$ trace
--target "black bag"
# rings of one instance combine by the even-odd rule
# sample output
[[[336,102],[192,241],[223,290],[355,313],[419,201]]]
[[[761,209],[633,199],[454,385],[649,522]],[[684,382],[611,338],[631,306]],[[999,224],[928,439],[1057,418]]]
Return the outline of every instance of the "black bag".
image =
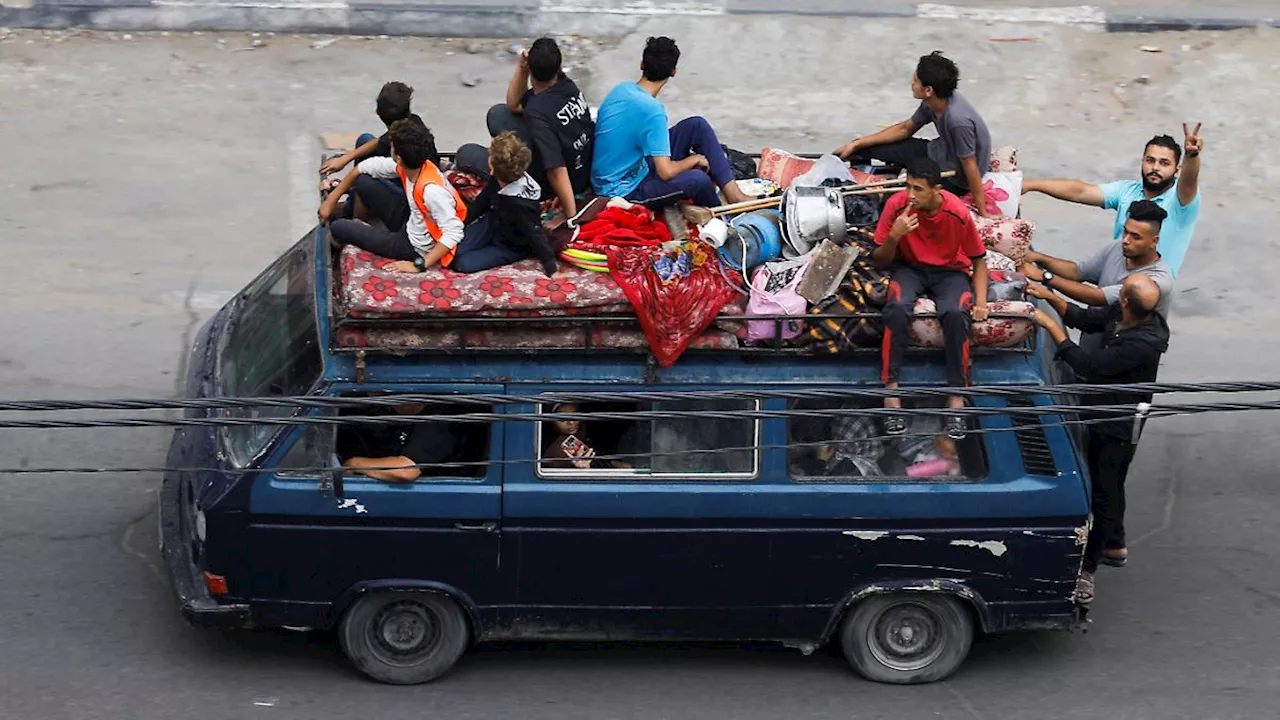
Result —
[[[758,170],[756,160],[747,154],[724,145],[722,145],[730,164],[733,175],[735,180],[742,180],[756,178]]]

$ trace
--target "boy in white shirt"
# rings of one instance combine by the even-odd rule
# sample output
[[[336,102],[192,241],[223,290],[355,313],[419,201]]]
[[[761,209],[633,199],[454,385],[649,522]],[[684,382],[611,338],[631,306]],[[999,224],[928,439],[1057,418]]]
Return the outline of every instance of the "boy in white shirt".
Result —
[[[356,216],[380,220],[386,229],[377,228],[357,219],[335,219],[329,225],[330,236],[339,246],[351,244],[384,257],[399,261],[388,265],[385,269],[401,272],[419,272],[437,264],[450,265],[463,238],[467,209],[465,202],[444,177],[435,162],[438,156],[432,134],[419,119],[412,117],[395,122],[390,128],[391,158],[373,157],[360,162],[355,170],[347,175],[320,207],[320,221],[329,221],[338,211],[338,199],[350,191],[356,196]],[[388,196],[381,179],[398,177],[403,187],[405,200]]]

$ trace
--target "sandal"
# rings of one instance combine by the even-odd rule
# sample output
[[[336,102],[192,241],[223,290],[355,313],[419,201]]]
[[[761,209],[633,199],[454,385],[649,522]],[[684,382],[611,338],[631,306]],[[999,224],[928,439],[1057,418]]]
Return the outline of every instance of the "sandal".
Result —
[[[1094,577],[1092,573],[1082,570],[1078,578],[1075,593],[1075,600],[1077,604],[1084,605],[1090,604],[1094,598],[1095,590]]]
[[[967,424],[966,419],[962,416],[950,416],[946,418],[945,425],[946,434],[953,440],[959,440],[964,438],[967,433]]]
[[[889,415],[884,418],[884,428],[887,435],[898,435],[905,434],[907,430],[907,424],[904,418],[899,415]]]

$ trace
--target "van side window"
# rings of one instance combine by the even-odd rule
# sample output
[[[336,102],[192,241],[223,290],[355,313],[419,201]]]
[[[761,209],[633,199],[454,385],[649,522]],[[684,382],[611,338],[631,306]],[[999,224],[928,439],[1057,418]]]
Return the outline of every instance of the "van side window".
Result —
[[[539,412],[548,416],[537,429],[539,473],[551,476],[631,477],[708,476],[710,480],[731,477],[753,477],[757,470],[758,421],[753,418],[713,418],[696,416],[665,418],[565,418],[558,421],[554,416],[568,414],[589,415],[602,413],[727,411],[756,409],[755,400],[727,401],[666,401],[650,403],[587,402],[540,406]]]
[[[336,434],[335,451],[338,459],[345,465],[352,465],[353,458],[373,460],[381,459],[408,458],[419,466],[420,478],[437,478],[484,477],[488,472],[490,429],[489,422],[446,421],[434,422],[351,423],[340,425]],[[384,406],[341,409],[340,416],[372,416],[393,418],[399,416],[433,416],[443,418],[468,413],[493,413],[492,407],[460,404],[418,404],[399,406]]]
[[[332,425],[306,425],[295,438],[292,445],[277,466],[276,471],[278,475],[301,477],[317,477],[329,474],[326,469],[333,467],[334,429]],[[331,415],[331,413],[322,413],[322,415]]]
[[[910,416],[907,435],[886,438],[879,416],[852,413],[824,417],[793,417],[788,420],[788,463],[790,475],[796,480],[863,482],[893,480],[976,480],[986,476],[986,462],[980,433],[971,432],[958,442],[945,435],[942,416]],[[793,410],[853,410],[881,407],[877,400],[857,398],[845,400],[792,400],[787,407]],[[909,398],[903,405],[913,407]],[[942,407],[941,402],[933,404],[929,407]],[[917,400],[914,407],[925,407]]]

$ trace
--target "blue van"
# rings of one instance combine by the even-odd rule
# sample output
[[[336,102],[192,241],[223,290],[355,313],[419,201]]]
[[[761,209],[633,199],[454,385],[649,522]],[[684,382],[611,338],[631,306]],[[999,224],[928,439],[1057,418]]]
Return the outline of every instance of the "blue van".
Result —
[[[380,321],[346,317],[334,306],[335,260],[323,228],[316,228],[245,288],[203,327],[191,347],[186,396],[207,399],[304,395],[338,399],[413,394],[432,422],[373,426],[404,439],[421,427],[448,441],[436,464],[393,483],[339,471],[360,428],[337,416],[401,412],[339,403],[188,411],[189,417],[310,418],[310,422],[185,427],[175,431],[167,466],[201,470],[164,476],[160,517],[163,555],[183,614],[194,625],[221,628],[282,627],[333,630],[356,670],[387,683],[421,683],[441,676],[475,643],[506,640],[774,640],[805,652],[836,642],[861,676],[890,684],[930,682],[957,671],[978,633],[1073,628],[1082,618],[1073,597],[1089,523],[1088,486],[1077,440],[1057,416],[981,415],[954,448],[955,462],[945,475],[908,474],[912,451],[906,438],[883,439],[856,410],[878,404],[874,398],[788,398],[785,391],[878,387],[878,354],[804,355],[759,348],[689,351],[671,368],[658,368],[643,350],[503,351],[350,348],[335,342],[339,327]],[[980,406],[1051,405],[1052,347],[1034,335],[1023,346],[974,353],[973,383],[1046,386],[1046,395],[977,398]],[[942,358],[927,350],[910,356],[903,387],[943,386]],[[564,430],[593,442],[599,459],[582,459],[573,453]],[[863,432],[862,454],[842,453],[830,443]],[[787,415],[793,409],[853,411]]]

